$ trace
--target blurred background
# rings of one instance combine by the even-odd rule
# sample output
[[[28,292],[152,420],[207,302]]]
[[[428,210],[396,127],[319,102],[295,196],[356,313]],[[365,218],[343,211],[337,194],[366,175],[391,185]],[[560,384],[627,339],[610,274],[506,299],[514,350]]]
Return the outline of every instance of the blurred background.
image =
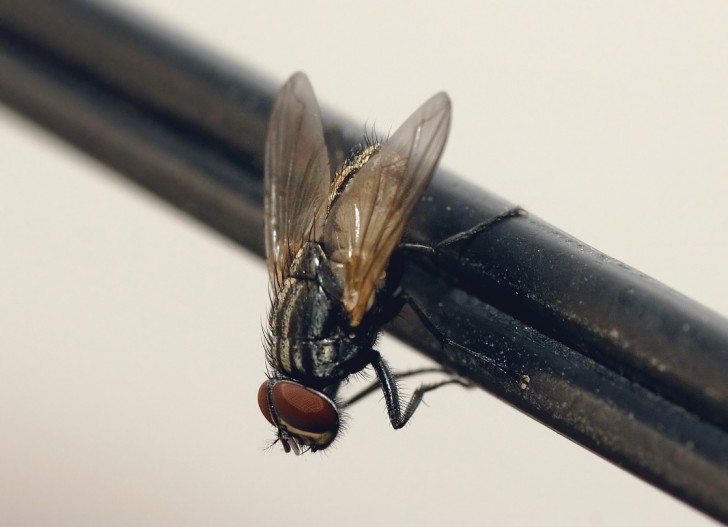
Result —
[[[351,409],[348,430],[331,450],[297,458],[268,447],[275,434],[257,409],[255,394],[265,375],[260,333],[268,302],[266,271],[262,261],[142,191],[0,105],[0,516],[8,526],[63,525],[366,525],[708,525],[714,522],[479,391],[448,387],[430,395],[409,426],[393,432],[379,394]],[[398,126],[427,96],[445,89],[453,100],[455,118],[442,165],[527,209],[587,243],[728,316],[727,244],[728,218],[728,4],[721,2],[428,2],[282,2],[120,0],[113,3],[227,59],[251,67],[280,84],[295,70],[305,70],[324,105],[385,132]],[[426,360],[385,336],[378,347],[396,370],[426,364]]]

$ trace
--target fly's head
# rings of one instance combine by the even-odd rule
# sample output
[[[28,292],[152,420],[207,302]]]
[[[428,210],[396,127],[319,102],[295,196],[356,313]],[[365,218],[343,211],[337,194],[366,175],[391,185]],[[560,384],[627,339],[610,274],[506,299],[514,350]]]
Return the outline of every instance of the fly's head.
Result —
[[[323,393],[305,386],[293,380],[273,377],[261,384],[258,393],[258,404],[264,416],[277,430],[278,439],[286,452],[293,451],[297,456],[309,450],[313,452],[325,449],[333,442],[340,428],[339,412],[334,401]]]

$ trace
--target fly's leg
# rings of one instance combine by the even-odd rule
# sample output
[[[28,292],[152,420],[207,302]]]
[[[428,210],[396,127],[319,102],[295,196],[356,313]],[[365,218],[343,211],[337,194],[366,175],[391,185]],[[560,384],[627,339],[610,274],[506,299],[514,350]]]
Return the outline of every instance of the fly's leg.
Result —
[[[430,334],[438,340],[443,349],[448,346],[452,346],[460,349],[468,353],[472,353],[471,350],[449,338],[445,333],[438,328],[415,300],[407,293],[401,289],[397,291],[381,314],[383,323],[389,321],[399,314],[405,304],[409,305]]]
[[[432,246],[422,244],[410,243],[406,243],[400,244],[399,249],[415,251],[416,252],[423,252],[429,255],[435,255],[438,251],[454,244],[468,240],[486,230],[495,224],[501,221],[512,217],[525,216],[528,214],[526,210],[520,207],[513,207],[473,227],[450,236]]]
[[[520,206],[515,206],[471,228],[448,237],[433,246],[411,243],[403,243],[397,248],[403,250],[423,253],[429,256],[436,256],[439,251],[452,245],[469,240],[496,224],[509,218],[525,216],[529,213]],[[400,289],[395,295],[391,304],[392,308],[382,314],[391,318],[406,304],[409,304],[413,311],[427,329],[440,343],[443,348],[450,346],[457,348],[468,354],[473,354],[472,350],[450,338],[434,324],[430,318],[412,297]],[[479,360],[486,361],[495,368],[510,376],[514,376],[489,357],[478,356]]]
[[[465,385],[464,382],[458,379],[450,379],[435,383],[422,385],[415,390],[404,409],[399,398],[399,393],[396,382],[396,376],[392,374],[388,366],[381,355],[376,350],[372,350],[375,354],[372,364],[379,380],[379,384],[384,394],[385,401],[390,421],[394,429],[400,429],[408,422],[423,399],[424,394],[439,387],[449,384],[458,384]],[[348,404],[352,404],[350,400]]]
[[[501,221],[512,217],[525,216],[529,213],[518,205],[504,212],[469,229],[453,235],[441,241],[434,247],[435,251],[453,244],[469,239],[486,230],[495,224]]]
[[[396,381],[409,377],[422,374],[432,373],[451,374],[450,372],[443,368],[437,367],[426,367],[417,369],[394,373],[393,376]],[[378,379],[368,386],[355,394],[342,403],[342,407],[348,407],[374,392],[380,387],[380,383]],[[462,380],[456,381],[453,379],[449,379],[448,382],[458,383],[464,386],[468,386],[466,382]]]
[[[374,357],[371,363],[379,380],[346,401],[342,406],[347,407],[377,390],[378,386],[382,388],[390,421],[394,429],[402,428],[410,419],[422,401],[425,393],[450,384],[458,384],[465,387],[471,387],[466,381],[455,377],[429,384],[424,384],[416,388],[403,410],[397,385],[398,379],[422,373],[439,372],[449,373],[441,368],[423,368],[394,375],[381,355],[373,349]],[[400,245],[399,249],[423,252],[429,255],[436,255],[441,249],[472,238],[497,223],[508,218],[527,215],[527,211],[520,207],[514,207],[467,230],[455,234],[439,242],[433,247],[421,244],[405,243]],[[397,313],[405,303],[409,305],[430,333],[438,340],[443,347],[452,346],[460,349],[467,353],[473,353],[470,349],[452,340],[437,327],[412,297],[400,290],[391,301],[388,308],[381,315],[383,320],[387,320]],[[480,356],[480,360],[486,360],[497,369],[508,373],[491,359]]]
[[[415,300],[415,299],[403,291],[399,291],[397,300],[401,302],[400,306],[407,304],[409,305],[425,327],[440,343],[443,348],[450,346],[457,348],[468,354],[473,354],[473,350],[453,340],[446,335],[438,328]],[[479,360],[486,362],[495,368],[510,376],[514,375],[510,373],[492,359],[481,355],[477,355]]]
[[[429,384],[424,384],[417,388],[413,393],[403,410],[397,385],[397,380],[422,373],[450,373],[442,368],[432,367],[413,370],[399,374],[393,374],[381,355],[373,349],[374,357],[371,362],[378,380],[353,396],[343,403],[342,407],[347,407],[367,396],[381,387],[385,400],[391,424],[396,429],[402,428],[410,419],[422,401],[425,393],[450,384],[457,384],[467,388],[472,386],[466,381],[456,377],[451,377],[442,381]],[[398,312],[404,304],[409,304],[412,309],[427,329],[440,343],[444,347],[453,346],[471,354],[471,350],[447,337],[430,319],[414,299],[404,292],[399,291],[389,304],[391,312]],[[480,360],[485,360],[494,367],[508,374],[509,373],[490,358],[479,356]]]

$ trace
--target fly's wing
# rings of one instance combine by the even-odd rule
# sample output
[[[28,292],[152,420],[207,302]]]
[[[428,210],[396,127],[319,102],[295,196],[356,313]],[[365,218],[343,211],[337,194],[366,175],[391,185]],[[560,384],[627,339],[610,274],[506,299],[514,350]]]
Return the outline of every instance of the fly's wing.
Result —
[[[383,277],[391,254],[399,242],[413,210],[429,182],[442,152],[449,131],[451,108],[449,97],[440,92],[423,104],[364,165],[332,200],[324,228],[324,246],[330,259],[344,265],[344,290],[342,302],[349,315],[349,323],[356,327],[372,305],[378,284]]]
[[[321,236],[323,228],[323,211],[330,184],[331,175],[327,150],[325,145],[319,107],[309,80],[303,73],[299,72],[291,77],[282,88],[275,101],[266,140],[265,159],[265,222],[266,250],[270,281],[277,289],[289,272],[291,263],[302,244],[314,236]]]

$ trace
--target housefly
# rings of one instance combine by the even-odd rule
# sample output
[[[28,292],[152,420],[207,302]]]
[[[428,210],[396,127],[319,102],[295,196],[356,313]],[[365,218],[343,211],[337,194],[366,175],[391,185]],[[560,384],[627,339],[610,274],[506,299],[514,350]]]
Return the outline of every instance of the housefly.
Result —
[[[429,183],[446,142],[451,118],[451,103],[444,91],[433,96],[415,111],[385,143],[371,141],[352,154],[335,173],[331,172],[319,107],[309,81],[303,73],[295,73],[283,86],[274,104],[266,142],[265,165],[265,236],[272,305],[269,311],[265,340],[269,375],[258,391],[258,402],[263,415],[277,430],[277,438],[287,452],[319,451],[328,447],[336,437],[341,423],[340,408],[345,404],[336,397],[345,378],[372,365],[383,392],[391,424],[396,430],[407,423],[426,391],[442,384],[423,386],[414,393],[406,406],[400,403],[395,377],[374,345],[383,323],[393,316],[391,306],[396,305],[397,288],[387,273],[389,261],[402,236],[414,208]]]

